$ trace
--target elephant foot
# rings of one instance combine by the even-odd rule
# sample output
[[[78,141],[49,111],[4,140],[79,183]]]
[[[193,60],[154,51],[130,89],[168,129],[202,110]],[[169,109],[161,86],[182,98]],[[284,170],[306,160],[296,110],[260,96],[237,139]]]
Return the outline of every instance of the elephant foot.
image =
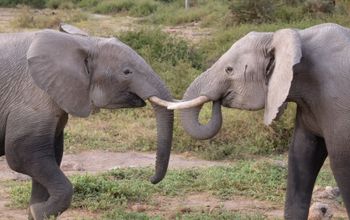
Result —
[[[31,220],[44,220],[51,219],[49,220],[56,219],[57,215],[51,215],[46,214],[45,209],[45,202],[43,203],[37,203],[30,206],[29,210],[29,214],[28,219]]]
[[[34,220],[34,218],[31,212],[31,210],[29,207],[27,211],[28,213],[28,220]]]

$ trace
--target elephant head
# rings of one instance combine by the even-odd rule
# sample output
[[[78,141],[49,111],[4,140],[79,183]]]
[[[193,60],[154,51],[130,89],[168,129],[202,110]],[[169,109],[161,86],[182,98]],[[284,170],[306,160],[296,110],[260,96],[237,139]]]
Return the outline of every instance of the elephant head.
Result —
[[[179,103],[170,105],[167,109],[183,109],[181,112],[181,119],[185,130],[193,137],[199,139],[207,139],[213,137],[220,130],[222,122],[221,109],[221,105],[226,107],[250,110],[257,110],[265,108],[264,119],[265,124],[270,124],[277,115],[287,98],[293,77],[293,67],[300,62],[301,56],[301,46],[300,37],[297,31],[290,29],[285,29],[272,33],[263,33],[251,32],[239,40],[207,70],[194,80],[184,94],[184,101]],[[203,104],[209,101],[213,101],[212,119],[204,126],[198,122],[198,116]]]
[[[27,53],[28,67],[29,72],[35,84],[47,93],[56,104],[67,113],[77,116],[84,117],[88,116],[93,109],[106,108],[112,109],[130,107],[145,107],[145,100],[150,100],[154,109],[157,121],[157,154],[155,175],[151,179],[152,184],[162,180],[166,173],[168,165],[172,141],[173,125],[173,111],[164,108],[166,102],[172,100],[170,93],[163,82],[143,58],[125,44],[115,38],[105,38],[91,37],[79,29],[69,25],[62,25],[59,32],[51,30],[45,30],[36,33]]]

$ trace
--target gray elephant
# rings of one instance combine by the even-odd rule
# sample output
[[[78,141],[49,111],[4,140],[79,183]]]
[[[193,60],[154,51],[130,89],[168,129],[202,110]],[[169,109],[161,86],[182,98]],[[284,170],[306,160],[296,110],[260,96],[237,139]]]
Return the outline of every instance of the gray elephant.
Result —
[[[288,178],[285,208],[285,218],[299,220],[307,218],[313,188],[316,178],[325,159],[329,156],[331,167],[349,215],[350,211],[350,46],[350,30],[335,24],[322,24],[302,30],[290,29],[284,29],[271,33],[263,33],[251,32],[239,40],[212,66],[193,81],[184,94],[184,102],[169,105],[168,109],[182,109],[181,118],[184,129],[193,137],[199,139],[205,139],[213,137],[219,130],[221,126],[221,106],[249,110],[258,110],[264,108],[264,122],[268,125],[282,112],[286,102],[295,102],[297,106],[296,120],[293,140],[289,150]],[[198,122],[198,115],[204,102],[213,101],[212,119],[204,126]]]
[[[70,25],[61,25],[61,32],[52,30],[46,30],[34,32],[7,34],[0,34],[0,142],[0,156],[5,155],[10,168],[18,172],[26,174],[32,177],[32,187],[29,216],[36,220],[40,220],[48,216],[56,216],[64,211],[69,207],[73,192],[72,184],[59,168],[63,152],[63,131],[68,119],[68,114],[81,117],[87,117],[94,109],[105,108],[109,109],[143,107],[147,98],[151,101],[154,109],[157,121],[158,143],[155,174],[151,179],[152,184],[162,180],[167,170],[172,140],[173,126],[173,111],[165,109],[165,104],[172,99],[170,94],[163,82],[147,63],[138,54],[125,44],[115,38],[103,38],[89,36],[84,32]]]

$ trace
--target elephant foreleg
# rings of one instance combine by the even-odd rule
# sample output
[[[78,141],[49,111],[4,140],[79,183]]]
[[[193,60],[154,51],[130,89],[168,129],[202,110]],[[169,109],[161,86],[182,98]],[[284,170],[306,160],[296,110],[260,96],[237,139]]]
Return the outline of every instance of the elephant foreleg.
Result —
[[[289,151],[287,191],[285,209],[285,219],[302,220],[306,220],[308,217],[309,208],[311,200],[313,188],[315,181],[320,169],[322,166],[327,155],[326,147],[323,139],[314,135],[306,129],[302,122],[300,115],[297,115],[296,124],[294,132],[293,141],[290,147]]]
[[[73,186],[61,170],[58,164],[61,160],[62,154],[62,149],[63,144],[62,140],[63,136],[56,140],[55,137],[59,137],[60,133],[56,135],[57,122],[57,118],[52,118],[51,113],[41,112],[37,109],[34,113],[29,109],[31,114],[25,114],[27,122],[25,125],[16,117],[20,114],[14,114],[9,118],[6,133],[5,147],[6,153],[6,158],[10,167],[15,171],[26,174],[32,177],[33,181],[34,189],[30,210],[32,217],[36,220],[41,220],[51,216],[57,216],[69,207],[73,193]],[[61,142],[60,146],[56,149],[56,144]]]
[[[45,187],[38,182],[36,180],[32,179],[32,189],[30,201],[30,205],[37,203],[43,202],[47,201],[49,197],[49,193],[47,191]],[[64,136],[63,131],[58,135],[60,136],[55,137],[55,158],[58,166],[59,165],[60,166],[62,159],[64,147],[63,140]],[[29,219],[32,220],[34,219],[32,215],[30,210],[28,211]]]

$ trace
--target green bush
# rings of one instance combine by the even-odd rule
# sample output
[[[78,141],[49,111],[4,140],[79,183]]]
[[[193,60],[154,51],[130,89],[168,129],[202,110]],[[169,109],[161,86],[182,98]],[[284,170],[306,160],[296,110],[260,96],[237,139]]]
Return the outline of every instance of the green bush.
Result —
[[[270,22],[274,20],[273,16],[272,16],[276,6],[275,1],[271,0],[258,0],[260,1],[252,0],[244,0],[246,1],[238,0],[232,0],[231,4],[229,7],[230,11],[230,15],[235,23],[259,23]]]
[[[118,1],[112,0],[108,0],[110,1],[103,1],[99,2],[93,10],[95,11],[93,12],[104,14],[110,14],[122,12],[126,12],[130,10],[135,4],[135,2],[134,1],[124,0],[116,0]]]
[[[293,5],[286,4],[276,7],[274,14],[274,18],[276,21],[289,23],[292,22],[299,21],[303,19],[308,15],[305,14],[305,10],[303,5]]]
[[[124,42],[137,51],[150,64],[166,83],[170,88],[173,95],[178,98],[181,98],[184,91],[192,80],[201,72],[204,57],[198,52],[198,50],[188,45],[186,41],[173,37],[157,29],[155,30],[144,30],[133,32],[127,32],[121,33],[118,37]]]
[[[177,0],[155,0],[157,1],[167,3],[171,3]]]
[[[305,3],[305,11],[312,14],[323,13],[327,13],[329,14],[333,12],[335,8],[335,4],[334,0],[307,0]]]
[[[140,53],[144,57],[151,62],[153,61],[164,62],[168,62],[174,66],[183,61],[186,60],[190,62],[195,69],[201,69],[202,61],[203,57],[193,48],[189,46],[187,42],[171,36],[165,33],[158,29],[154,30],[144,30],[133,32],[127,32],[121,33],[118,37],[124,42]]]
[[[67,23],[84,21],[88,19],[88,15],[79,10],[65,10],[54,12],[54,13],[50,10],[44,10],[38,13],[34,10],[30,9],[27,5],[23,7],[21,7],[19,15],[12,21],[12,25],[17,28],[57,28],[60,22],[65,22]]]
[[[145,0],[141,1],[133,7],[132,8],[130,11],[130,14],[136,16],[140,17],[143,16],[147,16],[155,12],[158,8],[158,4],[152,0]]]
[[[80,0],[76,3],[79,7],[86,8],[93,8],[97,6],[100,1],[98,0]]]
[[[39,8],[45,8],[47,0],[0,0],[0,6],[11,7],[13,7],[19,4],[24,4],[32,7]]]
[[[214,25],[217,27],[223,21],[224,17],[228,10],[228,5],[229,5],[227,0],[219,0],[213,1],[207,0],[197,1],[197,4],[189,9],[186,10],[184,7],[184,2],[178,0],[168,4],[161,4],[159,8],[155,14],[154,12],[150,18],[149,17],[149,22],[157,24],[161,24],[176,25],[193,22],[201,22],[201,25],[205,26]]]
[[[17,5],[18,4],[20,4],[24,1],[20,0],[0,0],[0,6],[5,7],[13,7]]]

